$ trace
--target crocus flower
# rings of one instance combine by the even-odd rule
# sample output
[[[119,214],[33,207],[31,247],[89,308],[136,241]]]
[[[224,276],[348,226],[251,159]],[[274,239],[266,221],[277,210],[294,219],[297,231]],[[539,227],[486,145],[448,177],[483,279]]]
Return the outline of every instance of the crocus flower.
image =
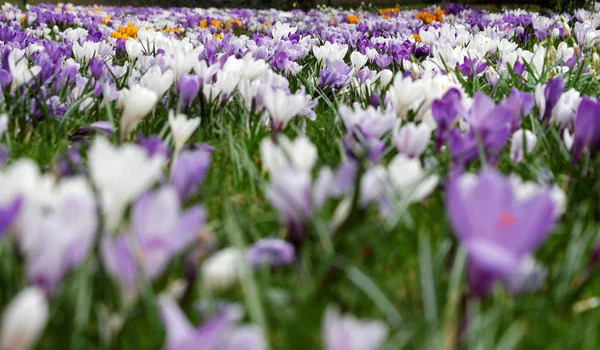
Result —
[[[509,181],[493,169],[485,169],[477,176],[468,173],[450,179],[446,200],[446,209],[452,225],[453,232],[467,251],[469,263],[469,281],[472,293],[480,296],[487,295],[496,281],[507,281],[518,272],[522,264],[541,244],[545,240],[554,224],[554,205],[548,193],[539,193],[520,202],[516,197],[512,186]]]
[[[577,163],[586,147],[594,155],[600,148],[600,103],[589,98],[583,98],[579,105],[575,119],[574,133],[573,138],[573,161]]]
[[[160,154],[150,157],[143,148],[132,144],[126,144],[119,147],[113,147],[105,138],[97,138],[90,148],[88,162],[91,176],[100,194],[100,200],[104,218],[105,230],[112,231],[117,228],[127,204],[136,198],[154,183],[162,173],[162,166],[165,158]]]
[[[219,251],[215,253],[203,262],[202,267],[202,276],[204,285],[212,290],[223,290],[228,288],[238,282],[241,277],[243,272],[244,256],[242,252],[236,248],[231,247]]]
[[[195,131],[198,127],[200,123],[200,117],[192,118],[188,119],[186,115],[182,114],[176,114],[170,109],[168,116],[168,121],[173,135],[175,146],[174,152],[176,156],[179,153],[185,144],[185,143]]]
[[[162,155],[165,159],[169,157],[170,153],[169,149],[161,139],[156,136],[151,135],[145,138],[142,134],[137,136],[138,142],[136,143],[145,150],[149,157],[157,155]]]
[[[308,102],[308,98],[302,94],[287,94],[284,90],[267,88],[264,93],[264,103],[271,120],[271,127],[274,133],[278,133],[280,131],[303,110]]]
[[[204,148],[200,148],[195,150],[184,150],[177,158],[171,168],[170,182],[175,188],[181,200],[185,199],[192,195],[197,191],[200,184],[203,180],[207,173],[211,162],[211,151]]]
[[[510,109],[512,113],[511,124],[511,131],[516,131],[520,126],[522,118],[530,113],[533,108],[535,103],[534,98],[531,94],[521,91],[513,87],[510,94],[507,98],[502,101],[501,105]]]
[[[1,238],[4,234],[11,226],[18,216],[21,205],[21,198],[16,198],[10,202],[5,205],[0,205],[0,236]]]
[[[344,139],[344,145],[348,154],[359,159],[364,154],[368,156],[372,161],[376,162],[385,145],[381,139],[386,133],[392,129],[397,120],[393,111],[384,110],[370,106],[365,109],[362,108],[359,103],[355,103],[352,108],[341,104],[339,110],[339,114],[343,121],[347,131],[347,135]]]
[[[459,115],[464,115],[465,113],[461,103],[461,95],[459,90],[455,89],[451,89],[445,93],[441,99],[433,100],[431,108],[433,117],[437,125],[436,132],[436,150],[439,152],[444,142],[446,141],[450,134],[450,129]]]
[[[254,267],[264,266],[266,265],[274,267],[290,264],[295,260],[295,256],[294,247],[290,244],[278,238],[264,238],[254,243],[247,251],[246,255],[250,265]]]
[[[56,290],[64,275],[69,269],[76,268],[87,256],[92,247],[98,226],[97,209],[92,190],[83,177],[71,177],[63,179],[53,190],[53,200],[49,204],[38,206],[29,205],[26,215],[27,219],[22,221],[18,238],[25,260],[27,276],[30,281],[51,294]]]
[[[402,153],[411,158],[418,157],[424,152],[431,138],[431,130],[427,124],[421,122],[419,125],[409,122],[403,126],[395,128],[393,135],[395,145],[399,152]]]
[[[273,206],[278,212],[281,220],[287,227],[289,240],[297,249],[302,241],[305,221],[311,216],[313,204],[311,194],[311,179],[308,173],[299,172],[290,168],[281,169],[276,173],[271,175],[272,180],[267,192],[267,196]]]
[[[328,59],[326,61],[326,68],[320,71],[320,75],[318,81],[319,86],[324,89],[329,88],[336,92],[350,84],[351,80],[351,75],[353,68],[346,65],[343,60],[338,60],[333,62]]]
[[[29,287],[18,293],[5,308],[2,314],[2,321],[0,331],[0,348],[10,350],[30,349],[36,343],[38,338],[42,334],[47,322],[49,310],[47,301],[43,291],[35,287]]]
[[[269,173],[274,174],[279,170],[285,168],[292,168],[298,171],[303,172],[310,173],[317,159],[318,154],[316,148],[305,135],[299,135],[291,142],[284,134],[277,138],[277,144],[274,143],[271,138],[266,138],[261,141],[260,146],[260,154],[262,163]]]
[[[552,111],[551,121],[557,124],[562,129],[568,127],[572,127],[578,108],[580,101],[581,103],[582,98],[579,93],[579,92],[574,89],[570,89],[562,94],[556,103]]]
[[[388,325],[380,321],[363,321],[356,318],[352,315],[342,315],[337,307],[329,306],[325,313],[322,326],[322,333],[326,350],[377,350],[383,345],[387,338],[389,331]]]
[[[135,85],[122,97],[124,108],[121,117],[121,123],[120,127],[121,131],[121,136],[123,137],[127,135],[136,128],[141,119],[147,115],[154,107],[158,100],[158,96],[155,92],[140,85]]]
[[[198,94],[200,87],[200,83],[197,76],[191,75],[182,75],[179,79],[178,84],[178,88],[181,98],[181,104],[183,108],[187,107],[190,103],[190,102],[194,100]]]
[[[171,69],[162,72],[160,68],[155,66],[149,69],[140,79],[140,85],[152,91],[156,94],[158,98],[162,97],[170,88],[173,84],[174,78],[174,73]]]
[[[215,350],[263,350],[267,348],[266,341],[260,328],[253,325],[240,325],[239,323],[243,316],[243,312],[239,306],[228,306],[221,310],[212,318],[208,320],[199,327],[195,329],[172,297],[165,294],[159,296],[159,307],[162,320],[167,332],[165,350],[185,350],[192,349]]]
[[[564,90],[564,82],[563,77],[559,75],[548,82],[548,83],[545,87],[539,84],[536,88],[535,93],[535,100],[540,112],[539,116],[540,120],[547,122],[549,121],[553,111],[554,107],[559,99]]]
[[[523,158],[525,153],[531,153],[535,147],[537,142],[537,138],[534,133],[528,130],[519,129],[513,133],[512,137],[510,153],[511,155],[511,159],[516,162],[520,162]]]
[[[190,245],[196,238],[205,221],[206,211],[198,205],[185,211],[181,210],[179,198],[174,188],[166,186],[156,191],[147,193],[140,198],[133,207],[131,218],[131,233],[119,235],[116,239],[105,237],[102,243],[102,255],[105,268],[113,276],[118,279],[121,284],[131,289],[137,280],[137,266],[139,266],[146,277],[152,280],[160,276],[173,256],[180,253]]]

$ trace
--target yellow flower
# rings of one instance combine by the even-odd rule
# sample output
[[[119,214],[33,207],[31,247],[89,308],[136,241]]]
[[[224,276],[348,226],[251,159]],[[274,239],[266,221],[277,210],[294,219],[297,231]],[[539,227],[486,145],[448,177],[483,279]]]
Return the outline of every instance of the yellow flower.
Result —
[[[349,23],[354,24],[358,24],[360,18],[358,16],[354,15],[348,15],[346,18],[348,22]]]

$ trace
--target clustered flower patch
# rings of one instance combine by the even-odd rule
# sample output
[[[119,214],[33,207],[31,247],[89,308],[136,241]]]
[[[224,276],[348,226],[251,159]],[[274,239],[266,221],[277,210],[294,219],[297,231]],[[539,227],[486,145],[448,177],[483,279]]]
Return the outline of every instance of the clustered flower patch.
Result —
[[[0,12],[0,262],[0,349],[55,348],[279,349],[286,348],[366,349],[488,347],[510,348],[521,341],[530,347],[598,345],[596,338],[573,334],[564,343],[552,333],[569,333],[560,324],[579,324],[579,315],[598,306],[595,241],[600,227],[600,103],[599,8],[549,15],[515,9],[493,13],[455,3],[412,11],[398,8],[346,10],[323,7],[306,12],[277,10],[107,7],[40,4],[21,8],[5,3]]]

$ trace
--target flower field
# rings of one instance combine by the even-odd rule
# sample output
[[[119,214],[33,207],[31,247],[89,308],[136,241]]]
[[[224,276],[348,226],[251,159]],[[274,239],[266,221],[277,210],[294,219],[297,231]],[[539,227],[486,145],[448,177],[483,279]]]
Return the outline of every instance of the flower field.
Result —
[[[517,9],[493,13],[455,3],[412,11],[398,8],[344,10],[322,7],[306,12],[277,10],[104,7],[41,4],[22,8],[4,3],[0,17],[0,349],[334,349],[429,349],[600,348],[600,280],[597,269],[600,258],[600,99],[600,6],[551,16]]]

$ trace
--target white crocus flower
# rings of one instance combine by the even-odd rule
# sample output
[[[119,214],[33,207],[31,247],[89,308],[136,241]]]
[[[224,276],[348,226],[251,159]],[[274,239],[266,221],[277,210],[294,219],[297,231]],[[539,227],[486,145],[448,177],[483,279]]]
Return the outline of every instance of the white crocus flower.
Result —
[[[15,50],[10,53],[8,57],[8,61],[9,69],[13,79],[11,85],[11,91],[15,91],[17,88],[31,80],[41,72],[41,67],[36,65],[30,68],[27,58],[23,54],[22,50]]]
[[[211,290],[223,290],[228,288],[237,282],[240,278],[242,274],[244,261],[244,254],[237,248],[230,247],[217,252],[204,261],[202,268],[202,275],[205,286]]]
[[[410,158],[419,157],[427,147],[431,138],[431,129],[426,123],[420,123],[419,125],[409,122],[403,126],[395,128],[393,133],[393,137],[397,150]]]
[[[118,148],[113,146],[105,138],[97,138],[92,145],[89,154],[89,165],[91,176],[99,192],[105,223],[105,227],[109,232],[117,228],[126,207],[130,202],[134,200],[152,185],[161,176],[164,158],[161,154],[150,157],[144,149],[134,144],[125,144]]]
[[[2,323],[0,333],[0,349],[14,350],[27,349],[33,346],[45,328],[48,318],[48,303],[42,290],[35,287],[30,287],[23,290],[13,298],[9,305],[4,310],[2,316]]]
[[[356,72],[360,70],[367,62],[368,61],[368,57],[367,56],[362,54],[358,51],[354,51],[350,56],[350,59],[352,64],[355,69]]]
[[[510,151],[511,157],[515,162],[520,162],[523,158],[525,153],[529,153],[533,151],[537,143],[537,138],[534,133],[528,130],[519,129],[513,133],[512,138]]]
[[[7,130],[8,126],[8,115],[4,113],[2,114],[0,114],[0,138],[2,137]]]
[[[132,60],[142,55],[143,45],[139,42],[136,40],[132,39],[128,39],[125,43],[125,49],[130,59],[131,60]]]
[[[437,185],[439,180],[438,175],[428,175],[427,170],[423,169],[419,160],[409,158],[399,153],[390,163],[388,167],[388,172],[393,186],[400,195],[402,199],[411,202],[416,202],[423,199],[433,192]]]
[[[185,144],[198,127],[200,123],[200,117],[188,119],[185,114],[175,114],[171,109],[169,112],[168,119],[171,130],[173,134],[175,146],[175,154],[178,154]]]
[[[582,99],[579,92],[574,89],[570,89],[563,93],[558,100],[552,111],[552,115],[551,120],[556,123],[562,128],[569,126],[573,123],[576,115],[577,110]]]
[[[306,136],[302,135],[297,136],[292,142],[285,135],[281,135],[278,139],[277,145],[269,138],[263,139],[260,144],[260,149],[261,161],[270,174],[276,174],[279,169],[288,168],[292,168],[301,172],[310,173],[317,159],[318,155],[316,147],[310,141]]]
[[[162,73],[160,67],[154,66],[147,71],[140,79],[140,85],[148,89],[153,91],[160,97],[164,95],[169,89],[172,85],[174,80],[174,74],[172,70],[167,70]]]
[[[122,137],[133,131],[144,116],[145,117],[153,108],[158,101],[158,96],[154,91],[140,85],[136,85],[124,94],[121,94],[123,106],[123,112],[121,116],[121,135]]]
[[[273,130],[278,131],[282,130],[283,128],[305,108],[308,102],[305,96],[301,94],[287,94],[284,90],[267,88],[264,93],[264,104],[271,118]]]
[[[272,29],[272,35],[274,40],[278,40],[282,38],[283,37],[287,36],[296,32],[298,28],[296,27],[291,27],[289,23],[284,23],[277,21],[279,22],[276,22]]]

